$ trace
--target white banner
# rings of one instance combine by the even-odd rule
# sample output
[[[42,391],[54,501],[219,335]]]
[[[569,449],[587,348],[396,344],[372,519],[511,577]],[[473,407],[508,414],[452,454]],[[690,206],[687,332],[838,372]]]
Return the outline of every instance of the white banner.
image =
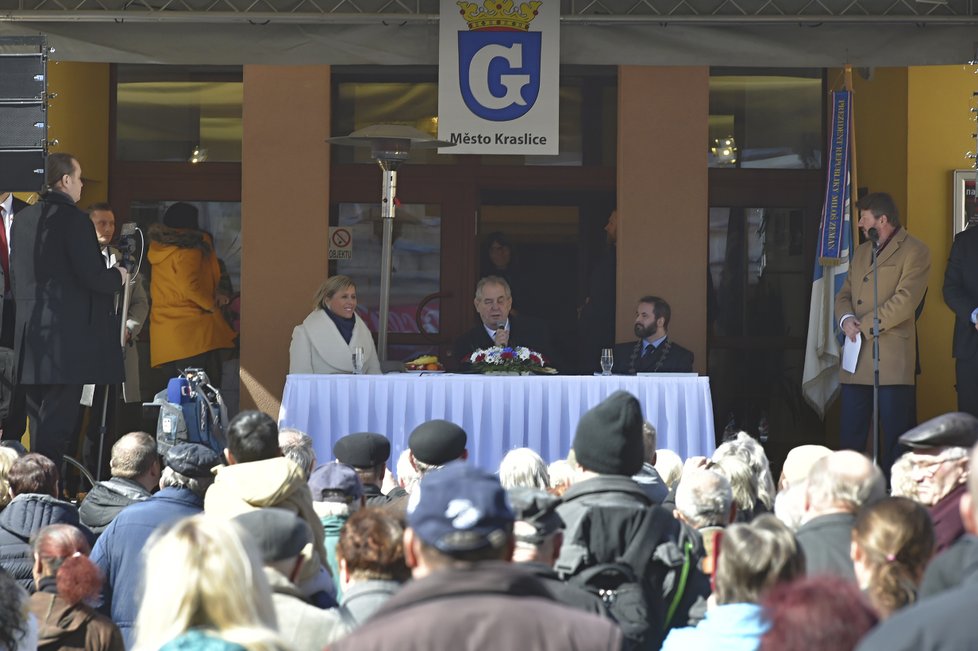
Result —
[[[486,0],[482,3],[450,0],[441,0],[439,52],[439,139],[456,143],[454,147],[440,149],[443,154],[558,154],[559,66],[559,0],[533,0],[517,4],[514,0]]]

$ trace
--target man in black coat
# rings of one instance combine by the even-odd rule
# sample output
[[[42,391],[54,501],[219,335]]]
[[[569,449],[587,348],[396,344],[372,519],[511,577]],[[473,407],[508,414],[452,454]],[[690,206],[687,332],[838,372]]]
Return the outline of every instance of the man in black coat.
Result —
[[[955,236],[944,278],[943,293],[945,302],[956,315],[953,339],[953,355],[956,359],[956,385],[958,397],[958,410],[978,416],[978,227],[972,227]]]
[[[26,428],[26,418],[23,393],[17,389],[14,350],[15,311],[9,273],[10,231],[14,215],[28,207],[27,203],[16,198],[11,192],[0,191],[0,219],[3,223],[0,231],[0,275],[4,288],[2,302],[0,302],[0,361],[3,365],[0,369],[0,426],[3,440],[20,440]]]
[[[46,455],[59,466],[73,436],[83,384],[120,384],[124,375],[119,321],[115,313],[114,296],[128,279],[123,268],[106,268],[91,219],[74,205],[80,198],[83,184],[79,162],[70,154],[56,153],[48,156],[46,167],[46,192],[38,203],[21,211],[14,222],[11,233],[11,268],[13,296],[17,306],[15,340],[18,380],[25,391],[27,414],[30,419],[31,450]]]
[[[509,285],[505,279],[495,276],[487,276],[477,283],[474,302],[475,307],[480,317],[480,323],[457,339],[454,345],[454,355],[464,370],[468,365],[467,358],[473,351],[495,346],[508,347],[522,346],[539,353],[546,359],[548,366],[556,366],[553,356],[550,336],[545,323],[534,318],[525,316],[517,317],[510,314],[512,306],[512,297]]]
[[[614,362],[613,371],[617,374],[630,374],[656,372],[693,372],[693,353],[668,338],[668,327],[671,316],[671,308],[664,299],[654,296],[644,296],[638,300],[634,331],[639,340],[635,343],[621,343],[614,346]]]

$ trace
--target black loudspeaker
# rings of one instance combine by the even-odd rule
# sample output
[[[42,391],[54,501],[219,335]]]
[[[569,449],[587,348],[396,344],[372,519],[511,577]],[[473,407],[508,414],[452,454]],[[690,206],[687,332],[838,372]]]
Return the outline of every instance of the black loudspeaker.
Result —
[[[0,97],[4,101],[18,100],[38,102],[44,100],[46,75],[45,66],[45,61],[42,55],[19,53],[5,54],[0,50]]]
[[[42,191],[46,153],[42,150],[26,150],[22,151],[0,150],[0,191],[25,192],[38,192]]]
[[[44,37],[0,37],[0,191],[38,192],[42,187],[47,146],[47,50]]]
[[[39,104],[6,104],[0,99],[0,150],[13,149],[44,149],[46,142],[46,111],[44,106]]]

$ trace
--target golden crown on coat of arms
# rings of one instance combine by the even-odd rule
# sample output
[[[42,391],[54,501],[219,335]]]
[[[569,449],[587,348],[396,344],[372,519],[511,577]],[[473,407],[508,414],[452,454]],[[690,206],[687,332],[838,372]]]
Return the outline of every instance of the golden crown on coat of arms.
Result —
[[[476,31],[482,30],[489,31],[528,31],[530,22],[538,15],[538,9],[543,3],[538,0],[533,0],[521,3],[517,6],[514,0],[485,0],[482,5],[475,3],[461,1],[457,2],[461,14],[468,25],[469,30]]]

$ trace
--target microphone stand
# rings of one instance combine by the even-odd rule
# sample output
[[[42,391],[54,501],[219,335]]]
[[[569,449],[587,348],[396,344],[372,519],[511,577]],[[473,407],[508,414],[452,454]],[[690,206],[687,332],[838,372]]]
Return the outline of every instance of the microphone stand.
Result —
[[[873,443],[873,463],[879,466],[879,390],[880,382],[879,359],[879,329],[880,331],[878,292],[878,272],[877,259],[879,244],[879,234],[872,228],[869,235],[872,241],[873,296],[873,358],[874,370],[873,393],[872,429]]]
[[[121,309],[116,310],[120,317],[120,345],[122,349],[123,358],[125,359],[128,334],[127,327],[128,314],[133,287],[141,267],[144,242],[140,241],[138,248],[134,238],[137,233],[142,241],[142,231],[132,222],[123,224],[120,235],[119,249],[121,257],[120,264],[128,270],[129,276],[122,290]],[[103,402],[99,430],[99,439],[96,472],[96,480],[101,482],[101,476],[104,453],[104,445],[107,433],[107,418],[109,395],[113,385],[106,385],[103,397]]]

